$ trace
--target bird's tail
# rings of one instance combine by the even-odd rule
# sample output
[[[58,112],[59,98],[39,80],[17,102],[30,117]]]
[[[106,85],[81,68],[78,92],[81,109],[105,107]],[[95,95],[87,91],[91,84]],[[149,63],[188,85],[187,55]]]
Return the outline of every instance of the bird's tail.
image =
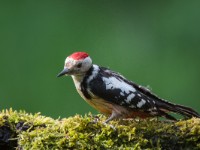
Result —
[[[174,117],[168,114],[167,113],[167,112],[171,112],[179,114],[185,117],[186,118],[190,118],[195,117],[200,118],[200,114],[194,110],[192,108],[176,104],[171,103],[166,101],[163,101],[158,104],[161,112],[165,118],[172,120],[177,120]]]

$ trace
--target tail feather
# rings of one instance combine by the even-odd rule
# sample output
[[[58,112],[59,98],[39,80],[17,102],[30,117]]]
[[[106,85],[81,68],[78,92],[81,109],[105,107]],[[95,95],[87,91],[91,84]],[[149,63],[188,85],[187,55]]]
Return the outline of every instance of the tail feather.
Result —
[[[161,100],[158,104],[158,108],[159,108],[166,113],[165,111],[169,111],[172,112],[177,113],[187,118],[190,118],[195,117],[200,118],[200,114],[194,110],[192,108],[176,104],[175,104],[165,101],[162,100],[162,103]]]
[[[200,118],[200,114],[198,113],[194,110],[192,108],[180,105],[175,105],[174,104],[175,108],[174,112],[178,111],[176,112],[184,116],[186,116],[190,118],[192,117],[196,117]]]
[[[159,110],[159,113],[161,117],[165,117],[165,118],[170,120],[177,121],[177,119],[171,115],[163,111]]]

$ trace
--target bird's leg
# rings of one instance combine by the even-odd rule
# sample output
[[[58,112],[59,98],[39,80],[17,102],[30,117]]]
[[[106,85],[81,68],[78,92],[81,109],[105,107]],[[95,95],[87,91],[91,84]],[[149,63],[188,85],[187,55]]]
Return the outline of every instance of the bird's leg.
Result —
[[[109,125],[112,129],[116,130],[116,128],[112,125],[108,124],[108,122],[114,119],[117,119],[121,117],[121,115],[120,114],[113,111],[111,115],[103,124],[105,125]]]
[[[104,123],[105,124],[106,124],[110,121],[114,119],[120,118],[121,115],[113,111],[111,115]]]
[[[107,123],[115,118],[115,115],[114,117],[111,113],[111,116],[103,123],[106,124],[107,124]]]

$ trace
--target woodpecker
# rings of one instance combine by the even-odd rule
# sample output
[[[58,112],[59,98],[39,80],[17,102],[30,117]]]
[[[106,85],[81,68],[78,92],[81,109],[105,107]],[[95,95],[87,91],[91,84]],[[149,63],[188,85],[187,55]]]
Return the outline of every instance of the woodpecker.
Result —
[[[133,118],[138,117],[143,118],[159,116],[157,117],[163,117],[170,120],[176,120],[176,118],[169,114],[169,112],[176,113],[181,115],[186,118],[196,117],[200,118],[199,114],[191,108],[184,106],[172,103],[160,98],[154,94],[148,89],[133,82],[128,80],[120,74],[109,69],[104,67],[101,67],[95,64],[92,64],[92,60],[89,55],[85,52],[75,52],[66,58],[64,66],[64,70],[59,73],[56,77],[60,77],[64,75],[68,75],[72,76],[75,86],[78,92],[83,99],[89,104],[97,110],[102,113],[110,117],[104,122],[107,123],[113,119],[126,118]]]

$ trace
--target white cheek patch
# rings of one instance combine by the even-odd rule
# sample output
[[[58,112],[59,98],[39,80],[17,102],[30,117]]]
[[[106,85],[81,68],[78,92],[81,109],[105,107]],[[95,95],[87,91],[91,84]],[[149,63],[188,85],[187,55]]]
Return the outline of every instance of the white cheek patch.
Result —
[[[85,59],[76,60],[70,57],[68,57],[65,59],[65,63],[64,67],[72,70],[76,72],[77,73],[83,73],[89,70],[92,65],[92,61],[90,57],[86,57]],[[78,64],[81,64],[81,67],[77,67]]]
[[[85,58],[82,62],[82,64],[81,71],[85,72],[86,71],[92,66],[92,61],[90,57]]]

